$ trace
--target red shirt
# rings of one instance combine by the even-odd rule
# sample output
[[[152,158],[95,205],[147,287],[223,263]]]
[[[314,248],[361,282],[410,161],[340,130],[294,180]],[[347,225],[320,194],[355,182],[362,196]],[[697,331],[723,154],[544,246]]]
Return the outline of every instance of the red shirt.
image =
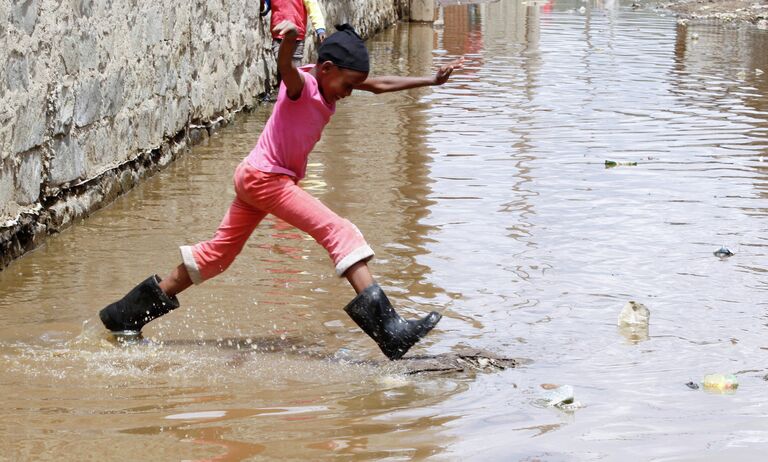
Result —
[[[297,40],[304,40],[306,34],[307,18],[307,12],[303,0],[272,0],[271,5],[271,20],[272,30],[278,24],[285,20],[291,21],[297,28],[298,33]],[[273,39],[282,39],[283,37],[272,32]]]

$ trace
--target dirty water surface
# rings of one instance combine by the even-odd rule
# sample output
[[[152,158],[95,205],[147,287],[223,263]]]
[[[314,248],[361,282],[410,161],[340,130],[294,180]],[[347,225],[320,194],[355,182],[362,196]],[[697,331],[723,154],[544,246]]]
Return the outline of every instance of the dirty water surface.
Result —
[[[356,94],[342,102],[311,158],[305,188],[359,227],[378,254],[371,267],[398,309],[411,318],[438,309],[444,320],[410,355],[437,357],[469,348],[520,361],[511,367],[488,370],[488,360],[474,359],[479,368],[410,375],[406,363],[388,363],[341,309],[354,295],[345,281],[336,278],[324,250],[304,234],[270,217],[258,228],[233,266],[219,277],[179,295],[183,307],[146,326],[143,340],[118,345],[97,326],[96,312],[155,271],[164,276],[179,260],[177,246],[210,238],[233,196],[231,174],[253,145],[271,109],[268,105],[246,114],[136,189],[12,264],[0,276],[0,460],[325,460],[762,460],[768,439],[768,90],[768,31],[730,25],[678,25],[673,18],[623,2],[496,2],[445,7],[437,27],[401,24],[369,40],[375,74],[423,75],[458,55],[466,57],[466,68],[445,86],[382,95]],[[619,328],[616,319],[629,300],[648,309],[650,328]],[[734,374],[739,388],[720,392],[699,388],[706,374]],[[572,394],[564,405],[553,406],[557,389]],[[723,245],[733,256],[713,255]]]

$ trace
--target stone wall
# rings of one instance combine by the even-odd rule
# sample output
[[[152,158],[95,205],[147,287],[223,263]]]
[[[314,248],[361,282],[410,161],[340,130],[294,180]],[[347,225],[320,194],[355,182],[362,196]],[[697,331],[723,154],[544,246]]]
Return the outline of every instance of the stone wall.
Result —
[[[143,178],[170,162],[188,146],[229,120],[234,113],[254,105],[273,86],[275,70],[268,19],[259,17],[257,0],[0,0],[0,197],[0,269],[48,236],[113,200]],[[349,21],[366,37],[389,25],[408,12],[408,0],[320,0],[328,25]]]

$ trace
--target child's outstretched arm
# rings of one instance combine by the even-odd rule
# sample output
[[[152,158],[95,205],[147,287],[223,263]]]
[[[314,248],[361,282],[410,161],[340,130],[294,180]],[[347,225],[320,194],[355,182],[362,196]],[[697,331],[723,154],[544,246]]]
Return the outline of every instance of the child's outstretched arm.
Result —
[[[294,67],[292,58],[296,45],[296,39],[298,34],[296,26],[288,20],[284,20],[275,26],[273,32],[283,37],[278,53],[277,64],[282,80],[286,87],[287,95],[291,100],[295,100],[299,98],[302,92],[304,84],[303,78],[298,70]]]
[[[367,91],[377,94],[427,86],[438,85],[442,85],[447,81],[454,70],[463,68],[463,57],[440,67],[434,76],[430,77],[412,77],[388,76],[370,77],[360,84],[354,87],[355,89]]]

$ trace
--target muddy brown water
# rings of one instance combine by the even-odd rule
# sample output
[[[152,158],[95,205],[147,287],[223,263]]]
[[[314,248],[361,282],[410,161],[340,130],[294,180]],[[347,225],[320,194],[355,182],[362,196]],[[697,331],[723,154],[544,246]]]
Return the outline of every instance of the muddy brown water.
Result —
[[[442,28],[401,24],[369,41],[375,73],[423,74],[458,54],[467,57],[467,68],[444,87],[377,96],[358,94],[342,102],[311,158],[306,188],[359,226],[378,253],[372,270],[407,317],[437,308],[445,318],[413,354],[438,355],[469,347],[530,361],[520,367],[491,373],[407,375],[399,365],[376,365],[381,354],[342,312],[353,291],[335,276],[325,252],[307,236],[272,218],[259,227],[230,271],[181,295],[182,308],[147,326],[143,344],[116,347],[92,324],[96,311],[152,272],[166,273],[178,260],[177,246],[210,237],[232,198],[231,172],[253,144],[271,109],[267,106],[245,115],[141,186],[12,264],[0,277],[0,460],[21,460],[357,460],[763,460],[768,441],[768,237],[768,31],[730,25],[676,25],[675,18],[613,2],[501,2],[445,8]],[[628,300],[640,301],[651,310],[649,336],[630,336],[616,327],[617,314]],[[579,406],[566,411],[541,405],[542,384],[572,385]],[[731,395],[686,388],[712,372],[736,373],[741,386]],[[726,244],[736,255],[721,261],[711,252]],[[604,161],[637,162],[636,166],[605,167]]]

